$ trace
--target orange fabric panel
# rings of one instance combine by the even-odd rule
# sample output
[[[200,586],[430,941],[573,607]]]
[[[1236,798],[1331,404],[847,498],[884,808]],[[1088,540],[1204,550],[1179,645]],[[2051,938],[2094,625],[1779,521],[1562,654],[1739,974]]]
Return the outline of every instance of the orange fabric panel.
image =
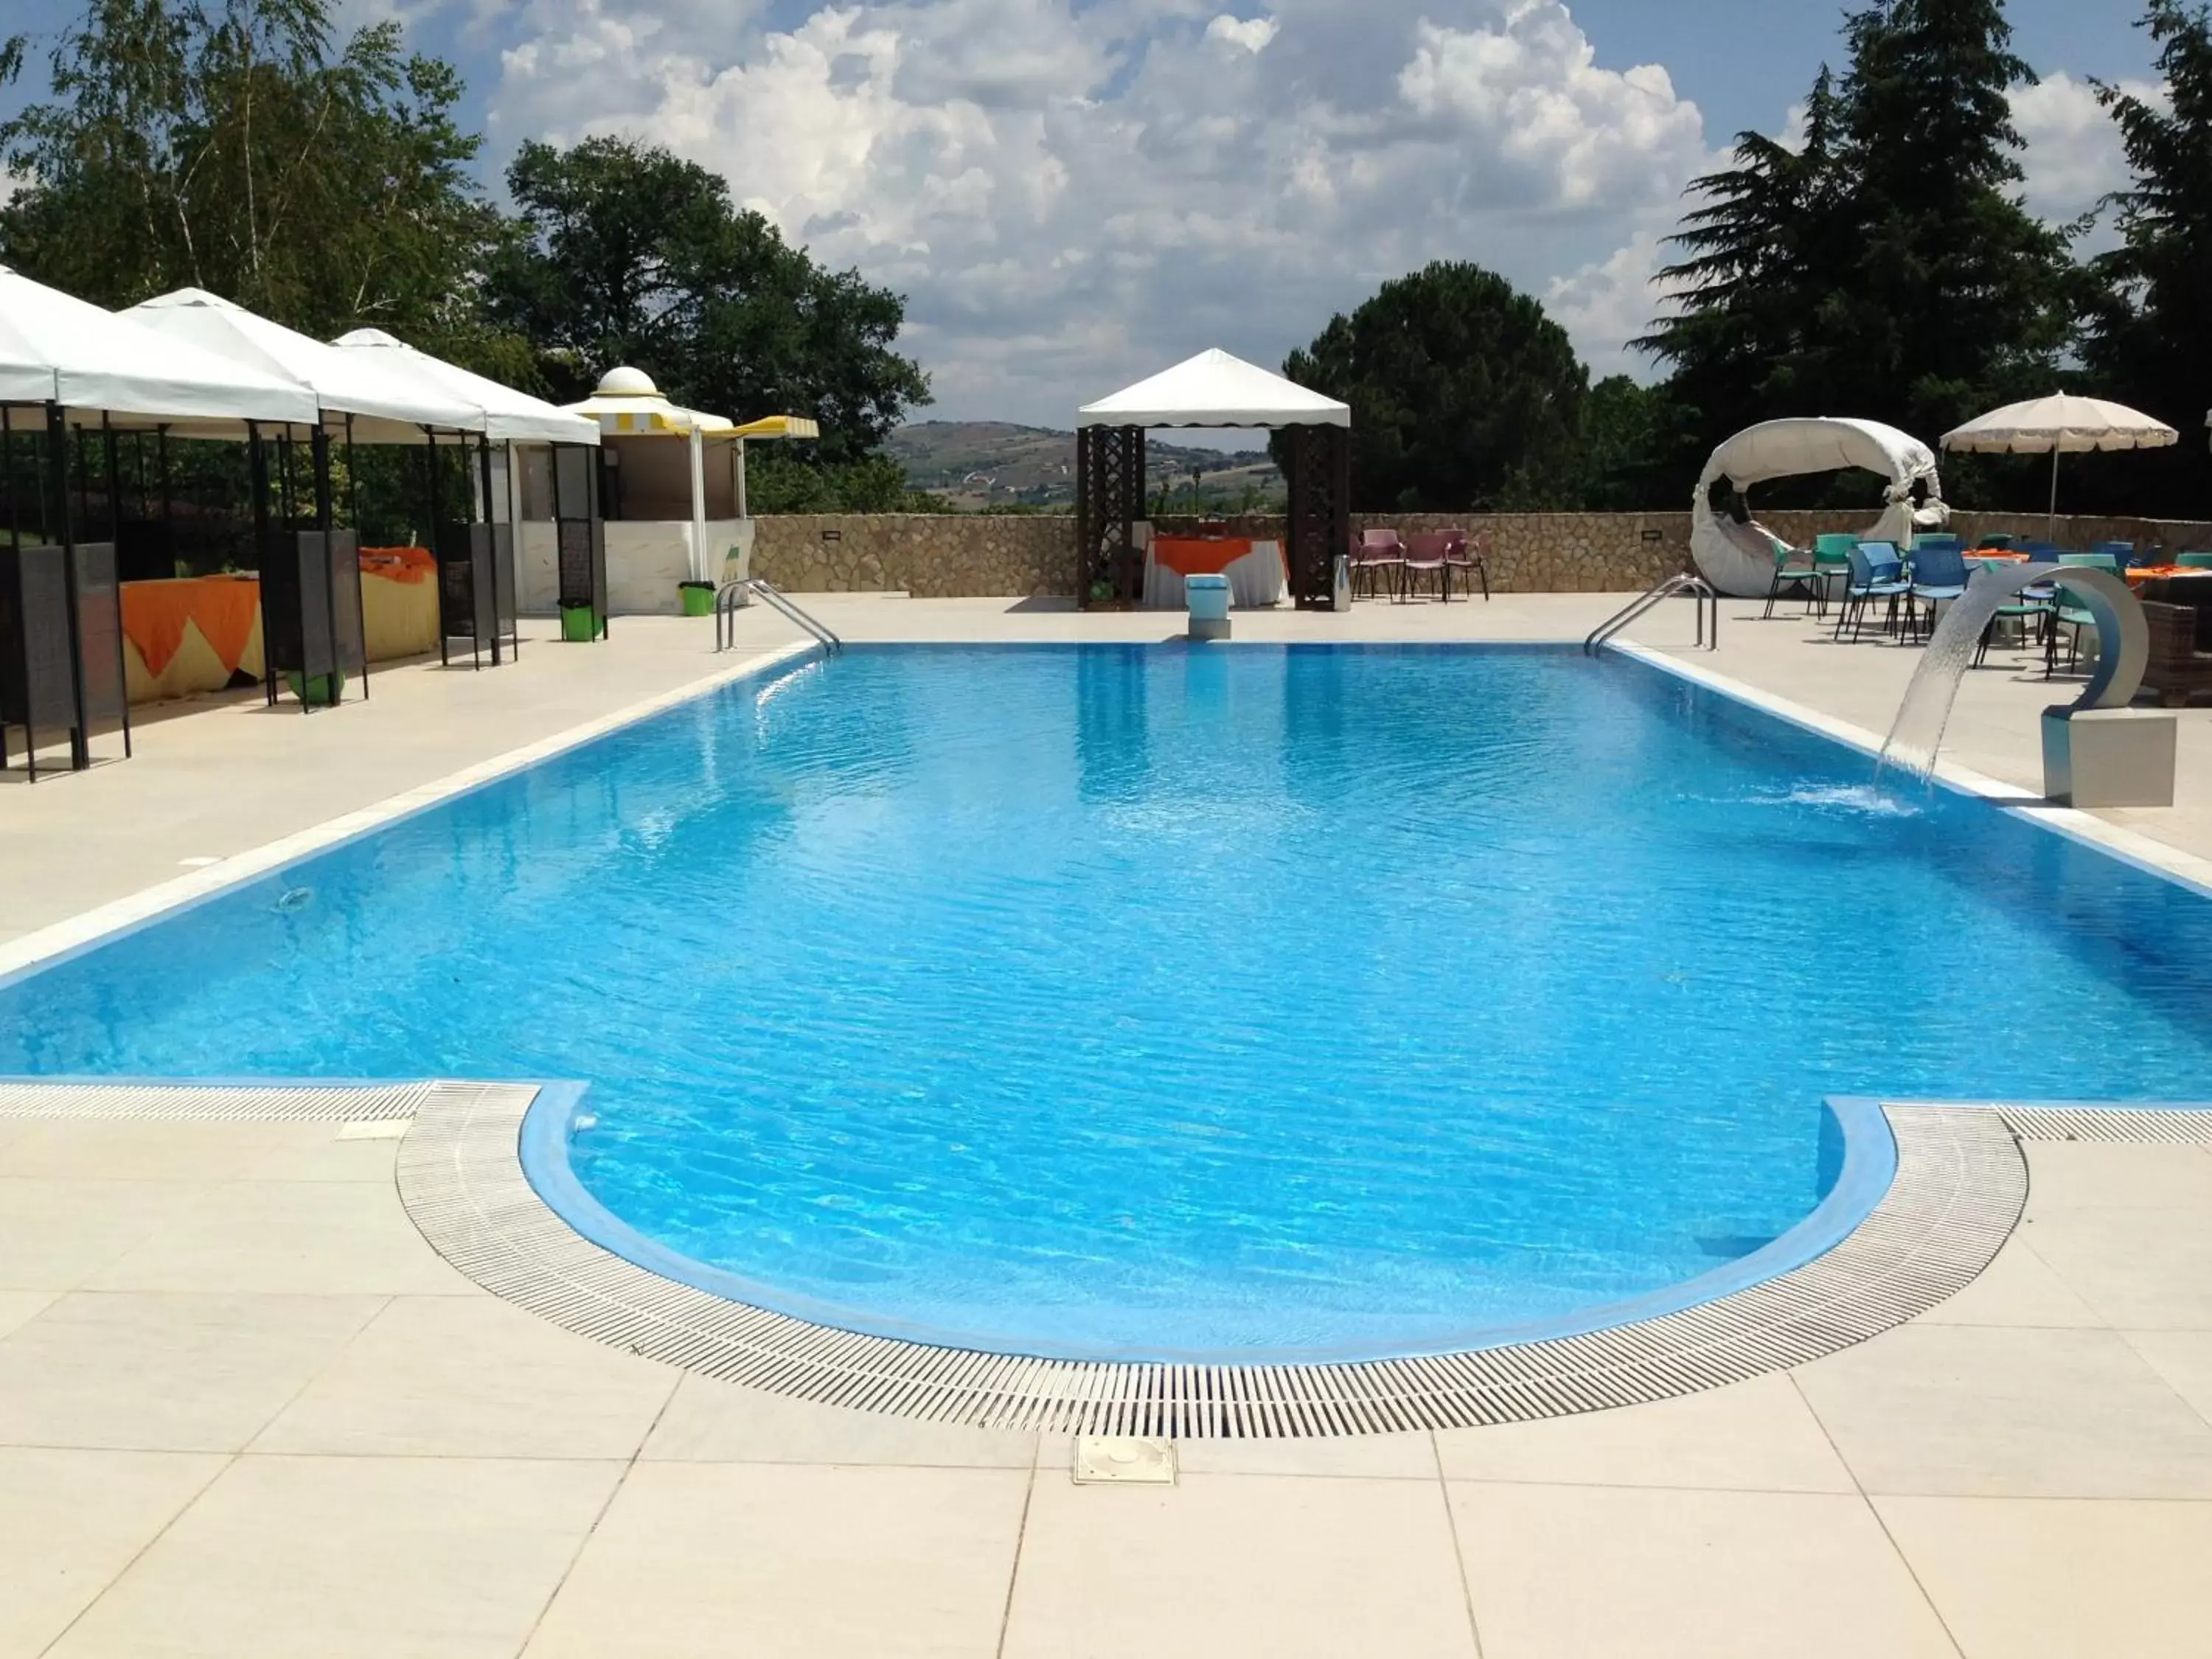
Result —
[[[417,584],[431,579],[435,568],[434,556],[427,549],[413,546],[360,549],[358,558],[362,573],[409,584]]]
[[[1152,556],[1160,565],[1185,577],[1198,574],[1220,574],[1254,550],[1250,539],[1224,538],[1188,538],[1158,537],[1152,542]]]
[[[259,582],[253,576],[212,576],[124,583],[120,587],[124,634],[136,645],[149,675],[160,677],[182,645],[186,621],[194,624],[227,670],[235,672],[249,641],[259,607]]]

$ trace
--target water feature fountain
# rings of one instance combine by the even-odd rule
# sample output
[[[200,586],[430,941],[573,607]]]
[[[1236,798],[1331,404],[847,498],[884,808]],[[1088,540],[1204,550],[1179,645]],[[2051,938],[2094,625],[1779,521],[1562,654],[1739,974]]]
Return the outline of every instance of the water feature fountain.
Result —
[[[2172,805],[2177,728],[2172,716],[2129,707],[2141,684],[2148,653],[2148,629],[2138,602],[2122,578],[2097,568],[2031,562],[2008,569],[1982,568],[1942,616],[1909,687],[1881,754],[1881,763],[1930,779],[1960,684],[1984,635],[2007,602],[2032,587],[2063,587],[2094,621],[2099,649],[2088,683],[2075,702],[2045,709],[2042,722],[2046,797],[2077,807]]]

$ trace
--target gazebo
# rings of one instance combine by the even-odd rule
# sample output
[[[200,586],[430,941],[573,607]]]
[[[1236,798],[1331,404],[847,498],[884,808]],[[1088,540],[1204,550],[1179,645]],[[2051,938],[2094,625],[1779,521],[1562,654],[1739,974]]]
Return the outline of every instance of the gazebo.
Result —
[[[1143,592],[1145,555],[1139,528],[1146,518],[1146,433],[1153,428],[1197,428],[1281,430],[1286,434],[1289,529],[1284,549],[1291,594],[1299,609],[1332,608],[1335,559],[1348,551],[1350,530],[1350,408],[1219,349],[1212,349],[1078,411],[1078,593],[1079,604],[1135,604]]]

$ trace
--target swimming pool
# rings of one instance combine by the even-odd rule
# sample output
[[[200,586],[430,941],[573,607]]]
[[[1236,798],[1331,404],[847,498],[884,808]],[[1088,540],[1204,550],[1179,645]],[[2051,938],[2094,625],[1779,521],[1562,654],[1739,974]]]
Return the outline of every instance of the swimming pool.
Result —
[[[1874,791],[1867,758],[1637,661],[1529,648],[861,648],[710,696],[0,988],[0,1073],[180,1076],[547,1077],[590,1083],[568,1163],[590,1201],[762,1304],[864,1330],[1060,1357],[1378,1358],[1479,1344],[1510,1328],[1558,1327],[1741,1261],[1805,1218],[1835,1181],[1839,1155],[1824,1096],[2151,1099],[2197,1093],[2212,1069],[2212,902],[1979,801],[1943,793]]]

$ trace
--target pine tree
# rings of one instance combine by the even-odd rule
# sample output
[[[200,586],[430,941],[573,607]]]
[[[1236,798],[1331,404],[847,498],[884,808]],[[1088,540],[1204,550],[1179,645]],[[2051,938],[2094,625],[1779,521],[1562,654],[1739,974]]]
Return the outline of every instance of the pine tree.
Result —
[[[1757,131],[1737,134],[1730,169],[1698,178],[1689,186],[1705,203],[1688,213],[1669,243],[1684,255],[1658,274],[1676,308],[1635,344],[1672,367],[1667,399],[1684,451],[1675,464],[1695,468],[1714,441],[1758,420],[1817,405],[1827,358],[1820,318],[1838,247],[1836,167],[1838,106],[1832,76],[1824,65],[1807,100],[1802,144],[1796,148]]]
[[[2197,517],[2212,509],[2203,433],[2206,405],[2212,401],[2212,313],[2203,302],[2205,272],[2212,268],[2212,19],[2204,5],[2151,0],[2142,24],[2155,42],[2166,98],[2150,100],[2100,82],[2097,95],[2119,126],[2133,179],[2132,187],[2112,198],[2124,243],[2095,264],[2101,288],[2083,356],[2095,391],[2157,416],[2187,435],[2172,451],[2121,456],[2083,469],[2076,492],[2096,507],[2121,504],[2160,516]]]
[[[1929,440],[1995,403],[2050,389],[2071,329],[2074,282],[2067,234],[2040,223],[2019,200],[2021,139],[2010,115],[2011,89],[2034,82],[2032,70],[2014,52],[2001,0],[1879,0],[1846,21],[1853,64],[1841,89],[1845,138],[1838,151],[1859,246],[1845,301],[1832,318],[1831,337],[1846,354],[1858,412],[1888,420]]]
[[[1678,423],[1676,466],[1692,469],[1714,444],[1759,419],[1842,414],[1887,421],[1928,441],[1996,404],[2050,389],[2071,333],[2079,291],[2067,233],[2046,227],[2023,208],[2009,93],[2033,75],[2014,52],[2000,0],[1876,0],[1846,20],[1850,63],[1839,82],[1823,70],[1808,99],[1802,147],[1751,132],[1738,137],[1732,167],[1692,184],[1700,198],[1673,240],[1686,256],[1660,274],[1676,310],[1639,343],[1671,367],[1667,389]]]

